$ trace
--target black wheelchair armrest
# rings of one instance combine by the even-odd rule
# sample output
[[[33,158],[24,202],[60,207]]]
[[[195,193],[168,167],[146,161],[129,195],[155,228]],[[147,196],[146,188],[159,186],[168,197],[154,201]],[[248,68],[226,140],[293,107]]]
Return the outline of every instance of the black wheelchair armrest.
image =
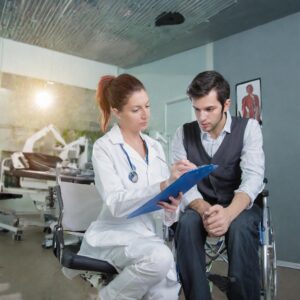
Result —
[[[264,208],[264,202],[263,200],[264,198],[269,196],[269,191],[266,189],[264,189],[257,197],[254,202],[256,204],[262,209]]]

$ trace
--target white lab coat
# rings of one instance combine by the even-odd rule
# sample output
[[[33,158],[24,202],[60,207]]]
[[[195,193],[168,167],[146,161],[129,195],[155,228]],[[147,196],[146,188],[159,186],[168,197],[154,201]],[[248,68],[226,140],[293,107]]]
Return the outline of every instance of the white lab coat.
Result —
[[[148,149],[148,164],[135,150],[125,143],[122,135],[119,126],[115,125],[109,132],[95,142],[92,157],[95,174],[95,183],[103,203],[97,220],[92,223],[86,233],[79,254],[105,260],[109,262],[115,266],[117,270],[122,271],[124,265],[119,266],[118,259],[113,259],[111,254],[113,249],[122,248],[125,252],[129,249],[134,249],[135,243],[140,243],[145,237],[148,241],[152,240],[161,244],[164,242],[156,236],[154,215],[158,213],[163,215],[164,223],[170,226],[178,217],[178,211],[175,213],[166,213],[162,210],[155,213],[149,213],[131,219],[127,219],[127,215],[146,202],[160,192],[160,183],[169,177],[169,172],[162,146],[158,142],[146,135],[141,134],[142,139],[146,142]],[[128,176],[131,169],[126,156],[120,146],[122,143],[138,173],[138,182],[134,183],[129,180]],[[173,263],[167,275],[168,280],[176,281],[176,273]],[[100,294],[101,299],[106,297]]]

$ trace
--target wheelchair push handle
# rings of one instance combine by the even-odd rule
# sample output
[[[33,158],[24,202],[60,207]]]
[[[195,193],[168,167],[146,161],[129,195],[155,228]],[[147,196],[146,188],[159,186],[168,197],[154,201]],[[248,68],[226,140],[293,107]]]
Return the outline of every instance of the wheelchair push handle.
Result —
[[[265,189],[261,192],[261,193],[263,197],[268,197],[269,195],[269,190]]]
[[[269,190],[265,189],[261,192],[262,197],[268,197],[269,195]],[[265,185],[268,184],[268,179],[265,177],[263,181],[263,182]]]

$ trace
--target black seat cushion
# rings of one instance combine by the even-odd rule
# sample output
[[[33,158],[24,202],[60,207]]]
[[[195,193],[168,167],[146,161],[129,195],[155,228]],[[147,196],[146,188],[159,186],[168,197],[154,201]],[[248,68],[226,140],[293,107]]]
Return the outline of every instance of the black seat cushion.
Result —
[[[68,268],[72,269],[90,271],[101,272],[111,274],[116,274],[118,273],[116,269],[110,264],[108,262],[88,257],[79,255],[77,254],[79,250],[80,245],[69,245],[64,247],[62,261],[61,260],[62,265]]]

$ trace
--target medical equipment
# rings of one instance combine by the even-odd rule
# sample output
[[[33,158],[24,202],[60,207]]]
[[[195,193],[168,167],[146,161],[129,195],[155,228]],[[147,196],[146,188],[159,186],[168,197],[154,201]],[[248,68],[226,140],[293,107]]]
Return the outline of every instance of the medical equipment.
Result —
[[[49,231],[50,224],[57,219],[57,208],[56,210],[53,194],[53,188],[56,179],[55,170],[57,163],[63,165],[65,179],[71,181],[77,177],[94,177],[93,171],[88,161],[88,139],[83,136],[67,145],[53,125],[50,125],[37,132],[27,139],[21,152],[14,152],[2,151],[2,155],[0,179],[0,188],[1,198],[9,199],[13,196],[23,196],[32,200],[36,208],[42,215],[44,220],[38,224],[44,227]],[[53,150],[59,152],[58,156],[39,153],[34,153],[34,147],[36,142],[49,133],[50,131],[61,145]],[[6,222],[0,222],[0,227],[13,232],[15,240],[20,240],[24,225],[19,218],[14,224],[6,224]],[[30,222],[26,222],[26,226],[31,225]]]
[[[53,134],[57,141],[63,145],[64,146],[66,146],[66,142],[65,141],[59,133],[57,129],[51,124],[50,124],[32,135],[31,137],[27,139],[22,150],[22,152],[33,152],[35,143],[43,137],[50,132]]]
[[[123,145],[124,144],[120,144],[120,146],[122,150],[127,158],[129,165],[131,169],[131,171],[130,171],[128,176],[129,180],[133,182],[134,183],[136,183],[138,180],[138,175],[136,171],[135,172],[136,168],[135,165],[132,163],[128,154]]]
[[[48,133],[52,133],[57,141],[60,145],[52,148],[59,154],[57,156],[64,162],[64,166],[77,169],[84,169],[86,164],[88,160],[88,139],[83,136],[68,144],[67,145],[65,141],[56,128],[51,124],[41,129],[35,133],[27,139],[23,148],[21,152],[16,152],[11,155],[13,166],[16,169],[28,169],[29,167],[28,163],[23,153],[34,153],[34,147],[36,143],[43,137],[45,137]]]
[[[125,149],[123,144],[120,144],[120,146],[126,157],[128,161],[129,165],[131,169],[128,176],[129,180],[133,182],[134,183],[138,182],[138,174],[137,174],[135,165],[132,163],[130,158],[126,150]],[[148,148],[146,143],[143,139],[143,143],[145,147],[146,151],[146,156],[145,160],[148,165]]]

